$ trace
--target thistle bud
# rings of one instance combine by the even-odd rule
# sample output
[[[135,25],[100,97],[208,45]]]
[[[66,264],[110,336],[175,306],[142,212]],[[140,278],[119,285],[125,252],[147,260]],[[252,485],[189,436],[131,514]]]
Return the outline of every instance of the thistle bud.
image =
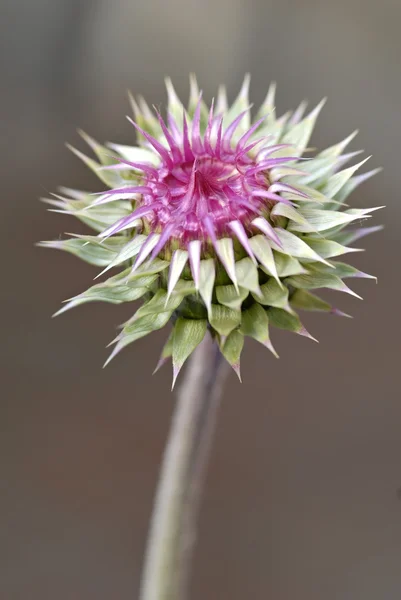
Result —
[[[150,109],[143,98],[131,99],[135,120],[128,119],[137,132],[137,146],[110,144],[106,148],[82,132],[97,161],[71,148],[108,188],[103,193],[95,194],[64,188],[48,202],[59,211],[75,216],[95,231],[92,235],[78,235],[62,241],[45,242],[41,245],[65,250],[102,269],[100,277],[115,267],[118,272],[68,301],[57,314],[86,302],[101,301],[116,304],[142,299],[143,303],[124,325],[114,341],[115,346],[107,362],[128,344],[172,322],[172,327],[157,368],[172,356],[175,380],[184,362],[209,331],[216,339],[224,356],[239,376],[240,357],[246,336],[254,338],[277,356],[270,338],[271,325],[311,338],[297,314],[298,309],[323,311],[339,315],[343,313],[315,295],[316,288],[328,288],[357,296],[343,280],[347,278],[370,276],[338,260],[338,256],[358,250],[348,245],[381,227],[360,228],[359,223],[377,209],[351,209],[345,202],[351,192],[378,170],[354,175],[367,159],[348,168],[342,167],[359,152],[346,153],[345,149],[355,134],[311,157],[304,155],[323,102],[304,117],[305,103],[293,112],[278,118],[274,109],[275,86],[271,85],[266,98],[253,121],[248,100],[249,77],[245,80],[238,96],[229,108],[223,87],[208,109],[192,77],[188,109],[182,105],[170,81],[166,82],[168,97],[167,119]]]

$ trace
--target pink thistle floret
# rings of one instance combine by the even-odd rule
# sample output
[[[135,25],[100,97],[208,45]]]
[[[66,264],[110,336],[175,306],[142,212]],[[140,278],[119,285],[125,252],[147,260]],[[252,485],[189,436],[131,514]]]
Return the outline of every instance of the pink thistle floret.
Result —
[[[269,181],[269,170],[300,159],[295,156],[275,157],[275,153],[288,146],[283,143],[257,149],[267,137],[248,143],[251,137],[264,121],[265,117],[257,121],[233,144],[233,136],[248,111],[241,112],[223,132],[223,115],[214,115],[212,104],[203,137],[200,131],[201,98],[198,99],[190,135],[184,113],[182,133],[170,113],[168,117],[169,128],[158,112],[157,116],[168,146],[166,147],[129,118],[131,123],[146,140],[148,145],[159,157],[159,166],[117,159],[121,163],[143,172],[141,185],[113,189],[102,195],[100,202],[104,203],[130,195],[140,195],[134,211],[101,233],[100,237],[105,238],[120,233],[140,218],[149,236],[137,258],[134,267],[138,267],[149,255],[153,258],[162,252],[168,244],[187,249],[190,256],[193,276],[196,280],[196,266],[200,259],[197,255],[198,247],[193,241],[200,241],[203,252],[211,243],[224,265],[226,261],[219,251],[218,240],[223,237],[236,237],[254,262],[254,256],[248,242],[248,232],[263,228],[265,235],[270,225],[263,219],[254,220],[262,215],[279,201],[292,206],[291,201],[279,195],[280,190],[304,195],[293,187]],[[154,233],[159,235],[156,243],[152,243]],[[271,228],[271,236],[277,243],[277,238]]]

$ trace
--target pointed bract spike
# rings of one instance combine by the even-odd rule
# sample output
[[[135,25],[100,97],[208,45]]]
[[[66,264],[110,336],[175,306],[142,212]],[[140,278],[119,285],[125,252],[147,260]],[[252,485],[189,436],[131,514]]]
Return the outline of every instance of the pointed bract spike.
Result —
[[[340,292],[341,291],[342,291],[358,299],[363,300],[363,298],[355,292],[348,286],[343,282],[342,281],[342,286],[338,288]]]
[[[327,183],[321,191],[325,195],[330,198],[334,198],[356,171],[371,158],[370,156],[365,159],[357,164],[353,166],[338,172],[331,176]]]
[[[129,260],[138,254],[142,246],[148,237],[144,235],[137,235],[126,243],[117,255],[104,270],[95,277],[96,279],[112,268],[121,264]]]
[[[238,98],[242,99],[244,103],[248,104],[249,100],[249,89],[250,85],[251,77],[250,73],[246,73],[245,77],[240,90]]]
[[[155,315],[153,314],[142,317],[135,320],[130,319],[124,326],[121,332],[114,341],[118,343],[117,344],[112,354],[106,362],[107,365],[113,357],[121,350],[128,345],[152,332],[162,328],[167,324],[171,317],[172,311],[167,311],[165,312],[161,312]]]
[[[325,258],[332,258],[343,254],[363,251],[363,249],[353,248],[344,246],[332,240],[318,239],[303,237],[304,240],[310,248],[316,252],[320,257]]]
[[[331,308],[333,309],[329,312],[332,314],[334,314],[334,315],[352,319],[353,318],[352,315],[350,315],[336,308]]]
[[[114,188],[107,191],[95,192],[89,195],[94,196],[98,196],[103,197],[116,195],[125,193],[126,194],[134,194],[138,193],[143,194],[150,194],[152,191],[150,187],[144,186],[135,186],[128,185],[118,188]],[[91,203],[91,206],[95,205],[96,201]]]
[[[250,246],[247,234],[241,222],[237,220],[236,221],[232,221],[228,224],[230,228],[234,233],[248,254],[252,261],[256,264],[256,260],[252,250]]]
[[[240,370],[240,363],[231,365],[238,378],[241,384],[242,382],[242,380]]]
[[[199,288],[200,261],[201,247],[201,242],[198,240],[192,240],[188,245],[188,252],[191,270],[192,275],[197,291]]]
[[[126,171],[127,169],[127,167],[123,164],[113,164],[111,165],[103,165],[99,167],[98,168],[99,171],[105,170],[108,171]]]
[[[319,114],[327,99],[323,99],[304,119],[289,129],[287,133],[283,136],[283,141],[294,146],[294,149],[298,150],[299,154],[302,154],[305,150],[307,146],[316,121]]]
[[[297,236],[284,229],[276,228],[276,232],[281,242],[281,247],[279,246],[275,247],[275,243],[272,241],[273,248],[296,258],[300,258],[313,259],[329,266],[330,267],[331,265],[314,251],[310,246]]]
[[[122,349],[122,347],[118,345],[117,344],[109,356],[104,363],[102,368],[106,368],[108,365]]]
[[[290,331],[311,339],[317,341],[309,333],[302,324],[297,314],[289,312],[279,308],[271,308],[267,311],[268,313],[271,324],[278,328]]]
[[[143,304],[137,311],[131,320],[131,324],[138,319],[148,316],[155,317],[159,314],[166,312],[170,314],[178,308],[187,293],[181,293],[178,291],[168,300],[166,300],[167,292],[160,287],[154,294],[152,298]],[[191,287],[186,291],[191,293]]]
[[[347,244],[352,243],[366,236],[379,231],[383,230],[384,226],[382,225],[375,226],[369,227],[355,229],[355,230],[342,231],[335,237],[343,244]]]
[[[165,84],[167,92],[168,98],[168,110],[176,120],[177,124],[182,117],[183,111],[185,111],[184,107],[177,94],[171,80],[168,76],[165,80]]]
[[[298,189],[293,186],[286,184],[279,182],[281,183],[275,183],[269,187],[269,191],[274,192],[272,193],[279,192],[286,192],[300,196],[304,198],[308,198],[307,194]]]
[[[215,227],[214,223],[212,219],[209,215],[205,215],[207,216],[203,217],[202,222],[211,241],[214,246],[215,246],[217,238],[216,236]]]
[[[136,100],[134,96],[131,91],[128,91],[128,95],[129,101],[135,120],[139,120],[142,115],[140,109]]]
[[[41,247],[48,247],[65,251],[70,253],[90,264],[101,267],[107,266],[112,261],[116,255],[116,250],[112,248],[103,245],[95,238],[96,241],[89,243],[84,240],[78,239],[59,240],[47,242],[41,242],[37,245]]]
[[[169,266],[169,262],[158,258],[154,260],[148,260],[143,264],[133,273],[132,272],[127,275],[127,282],[129,283],[141,277],[148,276],[153,274],[157,274],[165,270]]]
[[[98,198],[84,209],[88,211],[94,207],[99,206],[113,202],[123,199],[132,199],[133,195],[139,194],[148,196],[153,195],[153,191],[150,187],[146,186],[136,186],[121,188],[115,189],[105,193],[101,193]]]
[[[265,99],[264,104],[265,105],[274,109],[275,105],[275,99],[276,89],[277,85],[275,81],[272,81],[269,86],[269,88]]]
[[[238,328],[241,322],[241,311],[230,308],[222,305],[212,304],[209,320],[211,326],[220,336],[228,336],[233,331]]]
[[[377,168],[373,169],[365,173],[363,173],[354,177],[355,187],[363,183],[383,170],[381,166]]]
[[[59,316],[65,312],[77,305],[72,302],[70,302],[61,307],[61,308],[51,315],[51,318],[55,318],[55,317]]]
[[[294,112],[289,120],[288,125],[291,127],[297,124],[301,120],[306,109],[309,103],[305,100],[303,100]]]
[[[120,304],[126,302],[132,302],[140,298],[149,292],[149,288],[157,278],[157,275],[147,276],[139,278],[135,281],[127,284],[119,278],[121,274],[110,278],[104,282],[93,286],[82,293],[67,301],[63,308],[59,310],[56,314],[60,314],[74,307],[90,302],[104,302],[114,304]]]
[[[239,93],[237,97],[227,112],[227,121],[229,122],[234,119],[243,111],[243,116],[240,120],[235,127],[235,130],[239,125],[241,120],[240,132],[245,133],[250,127],[250,109],[248,96],[249,94],[250,76],[248,73],[245,77]]]
[[[151,110],[145,99],[142,95],[138,95],[138,100],[142,113],[143,114],[145,118],[145,122],[148,127],[150,126],[153,130],[158,129],[158,122]]]
[[[272,239],[280,248],[281,246],[281,242],[278,237],[273,227],[267,220],[262,217],[256,217],[252,222],[252,224],[265,234],[268,238]]]
[[[218,89],[217,95],[216,110],[217,114],[224,114],[227,112],[228,108],[227,94],[226,89],[224,85],[220,85]]]
[[[105,230],[98,235],[99,238],[103,238],[104,240],[113,235],[129,227],[133,226],[134,222],[153,211],[156,205],[149,205],[147,206],[143,206],[137,209],[127,216],[122,218]]]
[[[173,374],[171,391],[173,391],[177,379],[180,371],[182,367],[182,365],[174,365],[173,363]]]
[[[190,91],[188,107],[189,111],[195,111],[197,103],[199,99],[199,88],[196,76],[194,73],[190,73],[189,79],[190,83]]]
[[[319,297],[304,289],[296,289],[292,294],[290,299],[291,305],[298,309],[310,311],[330,312],[332,309],[331,305]]]
[[[168,111],[167,114],[167,121],[169,129],[170,130],[172,135],[177,143],[180,142],[181,138],[181,133],[179,129],[176,121],[172,114]],[[185,112],[184,110],[184,114],[185,116]]]
[[[279,356],[279,355],[272,344],[273,343],[269,340],[266,340],[262,345],[266,347],[278,360]]]
[[[199,292],[206,306],[209,315],[211,310],[211,305],[213,292],[215,279],[215,264],[213,259],[200,260],[199,277]]]
[[[316,229],[308,221],[305,217],[300,211],[300,210],[282,203],[277,203],[272,209],[270,215],[271,219],[282,216],[288,219],[294,223],[303,226],[303,231],[314,232]]]
[[[81,129],[78,129],[78,133],[87,144],[88,144],[102,164],[105,165],[110,163],[109,157],[107,155],[107,149],[96,141],[96,140]]]
[[[244,336],[237,330],[233,330],[225,339],[220,342],[219,346],[222,353],[224,357],[231,366],[237,375],[241,382],[240,369],[240,358],[241,354],[244,344]]]
[[[154,248],[157,244],[160,238],[160,234],[150,233],[145,243],[143,244],[135,262],[130,273],[134,273],[150,254]]]
[[[303,178],[305,176],[305,172],[299,169],[296,169],[292,167],[282,166],[284,167],[280,167],[274,168],[270,171],[270,180],[273,182],[281,180],[283,177],[294,176]]]
[[[199,320],[191,319],[186,319],[180,316],[175,323],[173,333],[173,346],[172,350],[173,368],[173,382],[172,387],[174,387],[179,372],[186,360],[195,349],[202,341],[207,331],[207,321],[203,319]]]
[[[382,168],[377,168],[372,170],[350,178],[336,195],[336,199],[342,203],[343,203],[350,194],[360,185],[375,175],[382,171]]]
[[[168,282],[167,301],[176,285],[187,262],[188,258],[188,252],[184,250],[178,249],[174,251],[172,256],[168,278]]]
[[[63,186],[61,186],[58,188],[60,192],[65,194],[71,198],[78,200],[82,200],[86,197],[88,193],[84,191],[70,188]]]
[[[36,242],[34,246],[46,248],[63,249],[63,240],[50,240],[48,241],[44,241]]]
[[[235,269],[235,259],[234,252],[233,243],[231,238],[222,238],[215,241],[215,246],[216,252],[228,275],[237,289],[238,286]]]
[[[99,164],[94,161],[94,160],[87,156],[77,149],[71,145],[67,143],[66,146],[69,150],[79,158],[88,166],[93,169],[94,167],[98,168]]]
[[[275,105],[276,82],[271,82],[266,97],[261,106],[258,112],[258,117],[263,115],[268,114],[268,122],[275,122],[275,117],[274,113]]]
[[[117,336],[106,345],[106,348],[108,348],[118,343],[121,338],[121,334],[120,332]],[[122,329],[124,325],[125,324],[121,325],[120,324],[119,328]],[[104,364],[103,367],[105,366]]]
[[[312,231],[321,232],[329,230],[339,226],[343,226],[352,222],[364,218],[368,218],[366,212],[360,213],[354,213],[347,211],[342,211],[344,212],[319,209],[300,208],[299,212],[306,220],[302,223],[293,221],[289,226],[288,230],[307,233]]]
[[[334,169],[335,172],[339,170],[341,168],[348,162],[352,159],[358,156],[364,152],[364,150],[356,150],[358,151],[354,151],[342,154],[337,157]]]
[[[149,133],[155,135],[159,134],[159,127],[157,121],[154,116],[151,112],[146,102],[142,96],[138,96],[138,100],[129,92],[128,94],[131,107],[135,121],[141,127]],[[137,138],[138,144],[142,144],[144,139],[144,138],[138,130],[137,133]]]
[[[113,186],[119,182],[121,182],[121,178],[117,173],[109,172],[99,171],[100,164],[95,161],[87,156],[83,153],[69,144],[66,144],[67,148],[88,166],[97,176],[101,181],[107,185]]]
[[[331,157],[336,158],[334,157],[339,156],[348,145],[356,136],[358,134],[358,130],[355,130],[348,136],[340,142],[326,149],[318,154],[319,158]]]
[[[155,375],[164,365],[168,360],[168,358],[166,358],[160,357],[153,372],[152,371],[152,375]]]
[[[316,341],[314,342],[319,343],[319,341],[308,332],[304,326],[302,326],[300,330],[297,333],[302,336],[312,340],[312,341]]]
[[[106,145],[116,152],[125,160],[139,163],[143,163],[155,166],[159,166],[160,162],[160,157],[154,150],[142,147],[143,146],[132,146],[110,143]]]
[[[256,295],[260,295],[259,279],[258,274],[258,270],[256,265],[251,259],[246,257],[236,262],[235,267],[237,280],[240,287],[252,292],[256,294]]]
[[[172,355],[173,339],[173,331],[172,331],[163,347],[162,351],[157,364],[152,374],[156,374]]]
[[[269,319],[267,314],[260,304],[255,303],[249,309],[245,310],[242,315],[242,319],[240,331],[245,335],[251,337],[266,347],[278,358],[278,356],[271,343],[269,333]]]
[[[382,209],[386,207],[383,205],[381,206],[374,207],[363,209],[358,209],[354,208],[345,210],[345,214],[356,217],[357,218],[362,218],[367,216],[371,213]]]
[[[286,127],[287,122],[291,115],[291,111],[289,111],[283,115],[279,118],[276,119],[274,113],[272,113],[272,117],[268,120],[268,124],[266,128],[266,132],[271,136],[271,143],[275,143],[279,141],[282,137]]]
[[[322,109],[325,105],[327,101],[327,97],[324,97],[318,104],[309,114],[306,118],[309,118],[315,121],[319,115]]]
[[[268,240],[264,236],[260,235],[256,235],[249,239],[249,242],[253,251],[255,255],[258,260],[276,280],[281,287],[283,285],[278,275],[273,254],[272,249]]]
[[[274,278],[269,278],[267,282],[260,286],[260,292],[255,299],[261,304],[265,306],[271,306],[279,308],[288,309],[288,302],[289,292],[288,288],[284,285],[280,286]]]
[[[249,290],[244,287],[239,287],[238,292],[232,284],[227,285],[217,285],[215,289],[216,297],[218,303],[222,305],[237,311],[241,310],[241,306],[244,301],[249,295]],[[248,261],[251,259],[247,259]]]

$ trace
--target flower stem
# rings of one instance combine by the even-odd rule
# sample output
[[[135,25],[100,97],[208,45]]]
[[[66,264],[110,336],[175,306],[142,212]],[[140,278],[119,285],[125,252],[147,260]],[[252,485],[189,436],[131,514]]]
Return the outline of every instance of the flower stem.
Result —
[[[178,398],[165,451],[153,512],[141,585],[140,600],[185,600],[187,594],[190,564],[196,537],[196,524],[200,504],[202,485],[205,475],[222,387],[228,370],[219,351],[218,347],[208,333],[202,342],[191,356],[184,380],[178,394]]]

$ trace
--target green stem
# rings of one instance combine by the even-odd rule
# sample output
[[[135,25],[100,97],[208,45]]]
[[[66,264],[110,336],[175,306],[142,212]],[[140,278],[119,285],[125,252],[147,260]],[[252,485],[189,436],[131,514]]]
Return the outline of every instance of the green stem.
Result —
[[[208,333],[192,355],[180,389],[162,464],[160,478],[156,495],[146,554],[140,594],[140,600],[186,600],[187,594],[191,558],[196,538],[196,525],[201,496],[202,484],[204,479],[218,407],[224,380],[228,370],[217,347]]]

